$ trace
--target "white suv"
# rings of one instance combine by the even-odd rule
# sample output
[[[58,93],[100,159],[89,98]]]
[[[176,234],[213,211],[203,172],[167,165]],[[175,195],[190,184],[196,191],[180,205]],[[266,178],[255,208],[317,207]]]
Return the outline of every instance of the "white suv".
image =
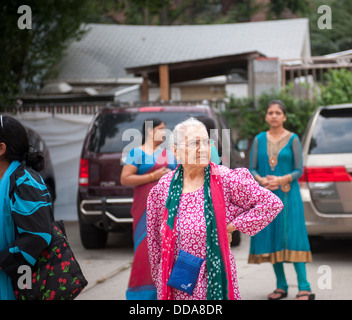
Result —
[[[304,174],[299,180],[304,206],[307,231],[310,236],[321,236],[352,235],[352,104],[345,104],[318,108],[311,118],[302,141]]]

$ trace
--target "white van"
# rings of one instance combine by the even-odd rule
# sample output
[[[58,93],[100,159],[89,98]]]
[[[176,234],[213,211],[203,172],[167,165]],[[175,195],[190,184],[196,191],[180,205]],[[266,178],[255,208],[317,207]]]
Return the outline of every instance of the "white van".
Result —
[[[313,115],[310,120],[302,141],[304,174],[299,180],[301,192],[303,200],[307,231],[310,236],[321,236],[352,235],[352,104],[345,104],[318,108]]]

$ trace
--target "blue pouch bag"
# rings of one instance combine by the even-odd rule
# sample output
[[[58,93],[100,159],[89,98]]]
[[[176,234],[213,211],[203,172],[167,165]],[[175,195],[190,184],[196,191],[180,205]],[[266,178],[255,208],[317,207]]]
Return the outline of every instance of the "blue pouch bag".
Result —
[[[202,264],[205,259],[200,258],[193,255],[182,250],[180,250],[176,261],[170,275],[167,285],[192,295],[193,291],[199,275],[200,268]]]

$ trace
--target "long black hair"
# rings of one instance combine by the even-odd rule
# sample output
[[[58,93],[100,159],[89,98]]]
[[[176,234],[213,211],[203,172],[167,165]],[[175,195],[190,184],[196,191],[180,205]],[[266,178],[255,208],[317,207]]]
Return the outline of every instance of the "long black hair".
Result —
[[[6,146],[5,158],[11,162],[16,160],[22,163],[23,162],[29,167],[37,171],[43,170],[44,166],[44,158],[43,154],[32,146],[29,145],[29,142],[26,129],[22,125],[20,122],[13,118],[8,116],[1,115],[0,139],[0,143],[3,142]]]
[[[146,122],[152,122],[152,129],[153,129],[163,123],[165,123],[165,122],[158,118],[149,118],[144,121],[142,131],[142,144],[146,143],[145,142],[146,136],[145,137]]]

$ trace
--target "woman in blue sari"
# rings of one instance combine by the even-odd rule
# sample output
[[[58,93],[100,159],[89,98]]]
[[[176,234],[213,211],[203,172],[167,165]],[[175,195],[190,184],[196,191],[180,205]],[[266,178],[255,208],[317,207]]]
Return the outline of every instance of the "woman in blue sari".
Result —
[[[23,273],[18,273],[19,267],[24,265],[33,266],[42,251],[51,243],[51,232],[50,228],[52,215],[51,198],[43,180],[37,172],[43,168],[44,162],[43,156],[30,148],[26,131],[18,121],[10,117],[0,115],[0,300],[15,300],[15,293],[11,283]]]
[[[156,185],[158,181],[163,175],[176,167],[176,160],[172,152],[166,149],[160,147],[165,135],[165,123],[159,119],[155,118],[145,120],[142,131],[143,133],[142,145],[131,150],[126,159],[121,175],[121,185],[134,186],[134,198],[131,210],[131,214],[133,218],[134,257],[126,296],[127,300],[156,300],[157,296],[156,289],[152,279],[147,247],[146,231],[146,210],[147,200],[150,190]],[[153,125],[148,127],[148,123]]]
[[[259,183],[280,197],[284,205],[284,209],[279,214],[266,228],[251,238],[249,259],[248,263],[272,262],[277,280],[277,289],[267,297],[271,300],[277,300],[287,297],[288,287],[285,276],[283,262],[293,262],[297,275],[299,291],[295,299],[315,299],[307,280],[305,263],[312,260],[308,238],[305,224],[303,204],[297,179],[303,174],[301,144],[298,136],[283,127],[286,120],[286,112],[283,103],[278,100],[273,100],[268,105],[265,119],[271,128],[266,132],[262,132],[256,136],[253,142],[250,159],[250,170],[252,174]]]

